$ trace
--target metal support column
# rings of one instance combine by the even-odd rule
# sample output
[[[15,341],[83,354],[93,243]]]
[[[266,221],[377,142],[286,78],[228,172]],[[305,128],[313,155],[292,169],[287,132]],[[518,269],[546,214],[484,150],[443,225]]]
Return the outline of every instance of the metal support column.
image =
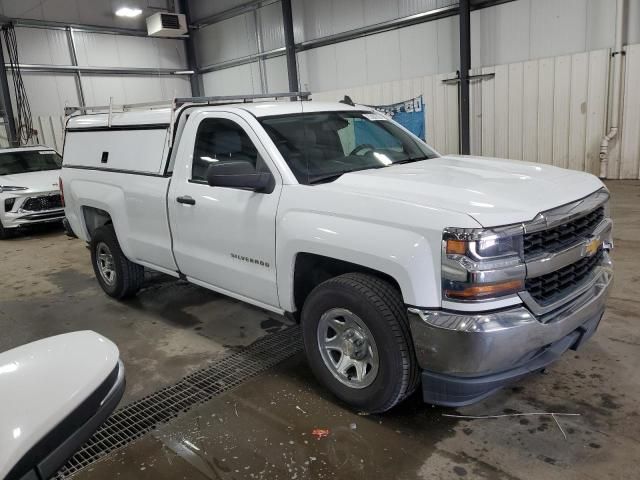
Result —
[[[70,51],[71,60],[74,67],[79,65],[77,56],[77,52],[73,28],[71,27],[67,27],[67,34]],[[81,74],[78,69],[75,73],[77,86],[79,102],[82,107],[86,106],[85,97],[82,82],[82,78]]]
[[[192,92],[192,96],[197,97],[204,96],[204,86],[202,76],[199,71],[195,45],[194,31],[191,27],[191,18],[188,0],[179,0],[180,11],[185,15],[187,24],[189,27],[188,32],[188,36],[186,39],[186,49],[188,68],[194,72],[194,73],[190,75],[190,83]]]
[[[470,0],[460,0],[459,7],[460,53],[459,115],[460,149],[460,153],[466,155],[470,154],[470,92],[469,71],[471,67],[470,25]]]
[[[9,88],[7,73],[5,66],[4,54],[1,39],[0,42],[0,99],[2,103],[2,113],[8,141],[11,146],[19,146],[19,141],[17,137],[17,132]]]
[[[284,34],[286,53],[288,74],[289,86],[289,91],[294,92],[299,91],[297,65],[295,45],[293,25],[291,0],[281,0],[282,7]]]

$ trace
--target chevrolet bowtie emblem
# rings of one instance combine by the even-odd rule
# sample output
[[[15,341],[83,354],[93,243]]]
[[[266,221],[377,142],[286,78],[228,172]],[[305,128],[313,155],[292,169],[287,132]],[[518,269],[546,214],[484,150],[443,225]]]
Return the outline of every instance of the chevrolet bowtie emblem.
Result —
[[[585,246],[583,252],[583,256],[588,257],[590,257],[597,253],[599,249],[602,244],[602,240],[599,238],[594,238],[588,242]]]

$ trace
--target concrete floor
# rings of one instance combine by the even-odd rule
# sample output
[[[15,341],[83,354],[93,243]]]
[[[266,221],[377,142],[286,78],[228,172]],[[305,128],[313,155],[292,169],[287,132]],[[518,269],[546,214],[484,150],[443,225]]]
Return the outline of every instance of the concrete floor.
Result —
[[[193,410],[80,473],[77,478],[221,479],[242,478],[288,479],[361,478],[619,479],[639,478],[636,462],[640,455],[640,361],[640,305],[637,294],[640,281],[640,261],[635,249],[640,247],[640,182],[610,182],[615,230],[616,281],[608,309],[598,332],[580,352],[567,354],[544,375],[533,376],[476,405],[454,411],[424,405],[417,395],[384,416],[360,416],[339,404],[316,383],[300,355]],[[90,328],[110,337],[119,345],[127,370],[128,389],[123,402],[131,401],[172,382],[234,348],[248,344],[267,332],[286,327],[283,320],[207,291],[159,276],[151,279],[147,288],[133,301],[121,304],[103,295],[93,278],[88,253],[81,241],[68,239],[59,231],[46,231],[0,243],[0,262],[4,274],[0,280],[0,351],[51,334]],[[580,416],[558,417],[567,439],[550,416],[511,417],[493,420],[463,420],[446,417],[442,414],[488,415],[520,412],[579,412]],[[310,435],[314,428],[330,429],[330,436],[317,440]]]

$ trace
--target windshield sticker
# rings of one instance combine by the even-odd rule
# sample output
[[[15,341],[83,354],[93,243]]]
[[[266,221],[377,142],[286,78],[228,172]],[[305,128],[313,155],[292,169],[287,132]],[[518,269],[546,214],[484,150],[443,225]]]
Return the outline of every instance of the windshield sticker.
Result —
[[[387,116],[381,113],[366,113],[362,116],[371,121],[381,121],[390,120],[390,117]]]

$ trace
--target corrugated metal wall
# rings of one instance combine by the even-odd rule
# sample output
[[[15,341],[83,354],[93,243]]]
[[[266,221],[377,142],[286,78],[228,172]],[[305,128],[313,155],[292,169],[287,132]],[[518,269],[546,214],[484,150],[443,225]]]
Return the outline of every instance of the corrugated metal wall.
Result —
[[[473,81],[471,89],[471,137],[472,153],[476,155],[493,156],[548,164],[599,174],[599,146],[607,124],[607,97],[609,93],[610,49],[594,51],[475,69],[471,74],[492,73],[494,78]],[[420,94],[424,95],[427,141],[442,153],[458,153],[458,87],[454,84],[443,84],[442,80],[456,76],[440,74],[314,93],[313,98],[317,100],[336,101],[349,94],[355,102],[371,105],[387,104],[406,100]],[[608,178],[640,178],[640,91],[637,87],[640,83],[640,44],[627,46],[624,98],[621,135],[611,145]]]
[[[75,32],[78,63],[82,66],[111,67],[138,67],[187,69],[184,41],[179,40],[83,32]],[[58,149],[62,147],[63,118],[65,106],[80,105],[75,75],[70,73],[51,73],[23,71],[22,75],[29,99],[32,113],[40,141]],[[111,96],[114,103],[130,103],[162,100],[177,96],[190,96],[191,90],[188,77],[145,75],[113,75],[84,73],[81,79],[87,105],[107,105]],[[67,34],[64,30],[20,27],[16,27],[20,63],[26,64],[63,65],[72,65]],[[6,134],[2,125],[0,136],[0,146],[7,146]],[[10,85],[12,80],[8,71]]]

